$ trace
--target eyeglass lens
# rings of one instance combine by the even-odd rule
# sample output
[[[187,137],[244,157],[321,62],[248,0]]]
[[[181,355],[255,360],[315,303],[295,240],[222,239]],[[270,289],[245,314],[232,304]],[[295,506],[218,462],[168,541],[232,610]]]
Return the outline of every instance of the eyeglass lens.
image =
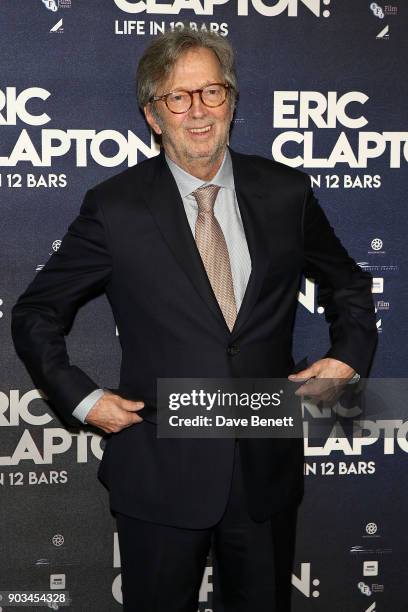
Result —
[[[204,88],[201,93],[201,100],[206,106],[213,107],[219,106],[225,101],[226,95],[226,89],[224,86],[215,84]],[[191,107],[192,101],[192,97],[190,93],[186,91],[177,91],[169,94],[166,99],[169,110],[176,112],[185,112]]]

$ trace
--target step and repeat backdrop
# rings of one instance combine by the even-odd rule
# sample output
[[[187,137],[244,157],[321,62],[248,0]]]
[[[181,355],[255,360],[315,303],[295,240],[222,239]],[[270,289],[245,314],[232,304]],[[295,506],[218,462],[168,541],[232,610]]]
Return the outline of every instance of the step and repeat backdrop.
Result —
[[[66,594],[74,611],[114,612],[121,609],[120,555],[114,520],[109,511],[108,494],[95,476],[105,443],[92,429],[67,429],[37,390],[14,351],[10,333],[10,310],[24,288],[57,248],[89,187],[159,152],[136,104],[134,72],[145,45],[162,32],[189,24],[228,37],[236,49],[241,94],[232,129],[231,144],[238,151],[261,155],[307,171],[312,178],[315,192],[343,242],[360,266],[372,272],[379,342],[371,376],[385,379],[406,377],[408,356],[406,304],[408,275],[406,237],[408,233],[407,194],[408,127],[407,122],[407,5],[399,1],[388,4],[357,0],[4,0],[0,4],[0,186],[1,210],[0,346],[1,362],[0,397],[0,592],[0,610],[9,610],[6,591],[53,591],[52,609],[63,609]],[[407,430],[404,418],[373,415],[366,440],[329,437],[325,440],[305,440],[306,498],[301,506],[293,580],[294,612],[406,612],[408,605],[406,590]],[[117,387],[121,347],[107,300],[102,296],[81,308],[67,342],[71,359],[105,387]],[[316,358],[327,350],[328,332],[312,280],[304,279],[299,296],[294,351],[296,360]],[[200,612],[212,612],[212,564],[209,556],[200,594]]]

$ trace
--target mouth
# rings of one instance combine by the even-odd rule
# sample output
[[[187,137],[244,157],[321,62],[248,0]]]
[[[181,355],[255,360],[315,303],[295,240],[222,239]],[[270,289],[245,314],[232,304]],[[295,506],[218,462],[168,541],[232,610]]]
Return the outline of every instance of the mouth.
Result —
[[[196,136],[205,135],[209,133],[212,129],[212,127],[214,126],[210,125],[209,126],[193,128],[189,128],[187,131],[191,134]]]

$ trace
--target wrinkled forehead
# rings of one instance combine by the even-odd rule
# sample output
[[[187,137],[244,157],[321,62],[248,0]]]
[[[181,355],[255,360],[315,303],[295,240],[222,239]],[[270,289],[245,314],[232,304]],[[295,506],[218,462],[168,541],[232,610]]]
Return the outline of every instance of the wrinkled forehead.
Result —
[[[223,81],[223,73],[221,64],[216,54],[210,49],[202,47],[194,47],[185,50],[170,67],[169,66],[164,75],[156,87],[156,94],[160,95],[165,92],[170,90],[183,88],[188,90],[199,88],[211,83]]]

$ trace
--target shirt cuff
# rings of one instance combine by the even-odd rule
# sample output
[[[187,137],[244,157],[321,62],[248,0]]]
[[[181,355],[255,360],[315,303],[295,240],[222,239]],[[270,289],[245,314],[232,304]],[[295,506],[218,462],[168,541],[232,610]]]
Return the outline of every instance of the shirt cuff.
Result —
[[[81,401],[73,411],[72,415],[83,423],[86,424],[85,420],[87,415],[91,409],[96,403],[104,393],[104,389],[95,389]]]

